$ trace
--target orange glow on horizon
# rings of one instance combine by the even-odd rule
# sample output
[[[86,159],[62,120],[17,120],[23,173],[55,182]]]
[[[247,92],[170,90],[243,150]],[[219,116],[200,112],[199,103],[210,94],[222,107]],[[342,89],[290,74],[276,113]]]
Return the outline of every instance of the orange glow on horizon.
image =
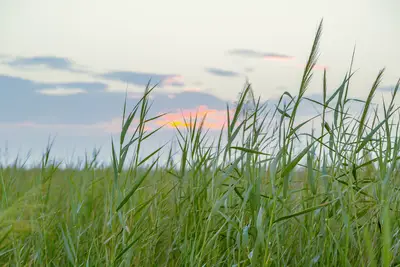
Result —
[[[165,115],[161,118],[154,122],[159,126],[164,125],[169,128],[184,128],[189,126],[192,127],[194,126],[194,121],[197,115],[197,120],[196,127],[200,126],[202,120],[205,116],[203,127],[214,130],[219,130],[227,123],[226,116],[227,118],[226,110],[222,110],[210,109],[206,105],[202,105],[195,109],[190,109],[184,110],[180,112],[170,113]],[[233,110],[231,110],[229,115],[233,115]]]

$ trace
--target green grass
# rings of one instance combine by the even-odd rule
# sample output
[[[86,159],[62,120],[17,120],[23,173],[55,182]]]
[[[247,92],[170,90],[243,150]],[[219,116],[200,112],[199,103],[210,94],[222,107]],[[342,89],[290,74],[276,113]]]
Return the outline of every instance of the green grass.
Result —
[[[399,112],[394,100],[399,87],[398,83],[388,104],[383,101],[381,110],[373,105],[374,96],[385,71],[380,71],[366,100],[348,99],[349,84],[353,75],[352,64],[341,85],[328,96],[326,71],[322,81],[323,101],[317,102],[305,96],[318,56],[318,47],[323,23],[320,23],[296,97],[285,91],[277,108],[269,108],[254,98],[250,84],[246,86],[239,98],[233,115],[227,112],[227,122],[218,139],[211,139],[202,125],[203,118],[193,117],[185,129],[176,128],[176,139],[179,158],[173,157],[173,150],[166,146],[142,156],[144,142],[152,139],[158,130],[146,131],[145,125],[156,118],[149,117],[149,96],[154,88],[147,87],[144,96],[130,112],[124,104],[123,123],[119,140],[112,140],[112,163],[110,167],[96,166],[96,153],[92,159],[88,157],[82,169],[61,169],[57,163],[51,160],[51,145],[47,150],[39,167],[27,169],[16,166],[0,167],[0,266],[395,266],[400,265],[400,201],[399,197],[400,177],[398,160],[400,147]],[[322,112],[318,116],[299,122],[296,115],[302,103],[320,105]],[[362,113],[353,115],[350,108],[355,101],[363,104]],[[160,164],[158,159],[161,152],[169,155],[167,164]],[[321,123],[311,132],[304,130],[306,126],[317,121]],[[140,119],[133,133],[129,131],[133,119]]]

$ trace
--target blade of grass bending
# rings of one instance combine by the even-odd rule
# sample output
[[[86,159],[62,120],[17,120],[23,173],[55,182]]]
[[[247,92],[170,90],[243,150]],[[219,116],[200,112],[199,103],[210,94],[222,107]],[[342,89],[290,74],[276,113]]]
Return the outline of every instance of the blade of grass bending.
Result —
[[[354,45],[351,61],[349,71],[349,73],[352,73],[353,65],[355,56],[356,46],[357,45]],[[345,104],[347,99],[350,83],[350,78],[347,83],[347,84],[344,97],[345,100]]]
[[[141,166],[143,164],[150,158],[157,153],[166,146],[164,145],[160,147],[154,151],[138,163],[137,167]]]
[[[125,137],[129,128],[130,127],[135,116],[137,110],[135,110],[135,111],[129,114],[128,117],[125,122],[121,131],[120,138],[120,145],[122,145],[125,139]]]
[[[315,184],[315,180],[313,166],[312,155],[308,150],[307,155],[307,169],[308,181],[310,185],[313,196],[314,195],[317,193],[317,189]]]
[[[358,153],[361,151],[372,138],[377,131],[383,126],[390,117],[393,113],[389,115],[389,117],[388,117],[377,125],[363,140],[357,148],[355,152]]]
[[[118,162],[115,150],[115,148],[113,140],[111,140],[112,148],[112,159],[114,175],[114,182],[116,183],[118,179]]]
[[[361,138],[361,136],[364,130],[364,126],[368,111],[374,95],[376,90],[379,85],[381,81],[381,79],[385,70],[386,69],[381,69],[371,89],[367,98],[367,100],[364,106],[362,115],[360,120],[358,134],[358,140],[362,139]]]
[[[118,260],[133,246],[142,236],[145,232],[142,232],[139,236],[132,241],[129,245],[120,252],[116,258],[115,257],[114,264],[115,264],[117,260]]]
[[[134,137],[136,138],[132,138],[123,148],[122,147],[121,154],[123,153],[126,153],[131,145],[139,139],[139,137]]]
[[[261,155],[270,156],[270,154],[269,154],[255,150],[243,147],[232,146],[231,148],[230,146],[230,149],[234,149],[249,153],[253,154],[257,154]]]
[[[346,76],[342,83],[339,87],[339,88],[335,90],[335,91],[329,98],[326,102],[328,105],[331,102],[342,89],[343,86],[344,88],[346,84],[351,78],[355,73],[355,72],[347,76],[346,74]]]
[[[160,126],[156,129],[152,131],[146,135],[141,138],[141,140],[142,142],[153,135],[154,134],[156,133],[164,127],[164,125],[163,125],[161,126]]]
[[[301,159],[305,156],[312,146],[313,146],[314,142],[313,142],[305,148],[290,162],[289,162],[283,170],[282,175],[283,176],[285,177],[287,175],[292,171]]]
[[[59,226],[61,230],[64,247],[67,253],[67,257],[71,264],[74,265],[76,264],[76,254],[75,249],[72,245],[73,242],[72,242],[70,234],[67,227],[66,226],[66,231],[68,235],[65,234],[63,227]]]
[[[309,208],[293,214],[281,217],[275,220],[273,223],[275,223],[299,216],[316,210],[327,206],[332,204],[336,202],[338,200],[336,199],[329,202],[323,203],[319,205]]]
[[[319,115],[315,115],[315,116],[307,120],[302,123],[301,123],[291,130],[290,135],[292,135],[297,132],[297,130],[301,129],[300,128],[308,123],[313,120],[321,116]]]
[[[148,169],[145,174],[140,177],[135,183],[133,187],[129,193],[127,195],[122,201],[117,208],[116,211],[119,211],[128,201],[139,187],[141,184],[151,171],[154,166],[157,162],[157,160],[156,159]]]
[[[344,117],[340,117],[339,119],[339,112],[341,116],[344,113],[342,113],[344,108],[343,105],[343,96],[345,88],[347,77],[347,73],[342,84],[338,89],[337,91],[339,95],[337,101],[334,113],[334,124],[335,128],[342,128],[340,127],[342,124],[342,120],[340,120]],[[340,121],[340,126],[338,125],[338,121]]]
[[[11,226],[13,225],[8,226],[9,229],[4,233],[3,237],[1,237],[0,242],[0,249],[2,244],[11,232],[13,227]]]

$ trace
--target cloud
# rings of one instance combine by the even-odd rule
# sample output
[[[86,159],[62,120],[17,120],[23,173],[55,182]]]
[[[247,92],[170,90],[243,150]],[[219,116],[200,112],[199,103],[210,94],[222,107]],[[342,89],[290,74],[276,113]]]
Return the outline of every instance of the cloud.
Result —
[[[250,73],[254,72],[254,68],[248,67],[244,69],[245,73]]]
[[[215,68],[206,68],[205,71],[213,75],[225,77],[235,77],[240,75],[239,73],[232,71],[226,70]]]
[[[120,81],[131,84],[139,86],[146,86],[151,79],[153,84],[159,84],[159,86],[172,86],[179,87],[184,86],[183,77],[179,75],[169,75],[165,74],[147,73],[140,72],[120,71],[116,71],[112,72],[108,72],[100,75],[102,78],[110,80]]]
[[[155,124],[169,128],[184,128],[190,126],[194,126],[194,120],[197,114],[197,126],[201,125],[199,122],[205,117],[203,127],[212,130],[220,130],[227,122],[227,114],[225,110],[210,109],[207,105],[202,105],[198,107],[193,109],[185,109],[180,112],[176,112],[170,113],[166,115],[155,121]],[[230,115],[233,116],[233,111],[230,111]]]
[[[50,83],[38,82],[17,77],[5,75],[0,75],[0,90],[6,90],[17,91],[26,90],[33,91],[37,91],[45,89],[50,89],[54,90],[55,88],[72,89],[76,90],[78,89],[86,91],[86,90],[95,91],[103,91],[108,87],[107,84],[98,82],[70,82],[54,83]]]
[[[183,76],[177,75],[168,75],[170,76],[163,80],[162,79],[161,83],[166,86],[175,86],[180,87],[184,86]]]
[[[66,96],[84,93],[88,93],[86,92],[88,91],[77,88],[72,88],[68,89],[64,88],[56,88],[52,89],[45,89],[37,90],[37,92],[44,95],[57,96]]]
[[[16,77],[5,75],[0,75],[0,92],[5,90],[9,90],[11,92],[18,90],[25,89],[36,89],[40,87],[40,83],[36,83],[36,82],[18,77]]]
[[[128,93],[127,94],[127,98],[130,99],[135,99],[139,100],[143,97],[143,93],[141,92],[130,92]]]
[[[7,122],[30,121],[37,123],[48,124],[54,123],[63,124],[92,124],[101,121],[108,121],[122,114],[125,93],[108,92],[102,89],[108,86],[102,83],[82,83],[78,82],[68,83],[44,83],[16,77],[4,75],[0,75],[0,122]],[[174,93],[174,97],[168,96],[169,93],[161,93],[158,87],[151,94],[150,101],[152,105],[149,116],[154,116],[160,113],[175,111],[178,109],[192,109],[202,105],[206,105],[211,109],[225,109],[226,105],[226,101],[207,93],[203,92],[187,91],[178,93]],[[127,106],[128,110],[132,108],[143,95],[143,92],[132,93],[128,93]],[[83,94],[80,90],[88,92]]]
[[[387,92],[393,92],[395,88],[395,86],[383,86],[385,87],[381,87],[377,88],[378,91]]]
[[[102,89],[107,88],[107,85],[102,83],[80,82],[62,83],[46,83],[5,75],[0,75],[0,121],[12,121],[31,120],[39,122],[66,122],[70,123],[75,122],[89,123],[103,119],[109,119],[111,114],[118,114],[123,100],[123,95],[116,95],[108,93]],[[89,93],[76,93],[80,91],[85,91]],[[62,95],[65,97],[54,97]]]
[[[94,73],[88,70],[87,67],[77,64],[73,61],[67,58],[54,56],[36,56],[34,57],[19,57],[15,58],[7,57],[7,61],[4,61],[3,63],[16,68],[32,69],[36,68],[43,67],[54,70],[89,74],[93,75]]]
[[[10,61],[8,63],[10,66],[22,68],[31,67],[37,67],[42,66],[51,69],[59,70],[76,71],[76,70],[72,61],[66,58],[61,57],[49,56],[37,56],[35,57],[20,57]]]
[[[227,121],[226,109],[211,109],[206,105],[201,105],[197,107],[169,113],[155,120],[148,123],[145,128],[146,132],[162,126],[168,129],[172,129],[176,127],[180,128],[184,128],[190,125],[193,126],[194,119],[197,114],[198,121],[197,126],[205,115],[204,127],[211,130],[220,130]],[[19,122],[0,122],[0,129],[42,129],[54,132],[60,131],[67,132],[71,135],[93,135],[116,134],[120,133],[122,121],[121,116],[114,117],[107,121],[102,121],[89,124],[77,123],[52,123],[36,122],[32,120],[28,120]],[[133,133],[139,122],[138,118],[134,118],[128,132]],[[233,116],[233,110],[230,111],[230,116]],[[192,118],[192,122],[190,122],[190,118]]]
[[[202,86],[204,83],[200,81],[196,81],[191,84],[194,86]]]
[[[8,64],[8,61],[9,63],[11,57],[3,54],[0,54],[0,64]]]
[[[297,110],[297,116],[309,116],[309,118],[316,115],[321,113],[322,111],[322,106],[308,100],[304,99],[302,99]],[[268,109],[276,110],[275,109],[279,103],[280,97],[281,96],[278,97],[270,98],[265,101],[264,104],[267,104]],[[321,93],[315,93],[311,94],[308,94],[304,96],[308,98],[309,98],[320,103],[322,103],[323,99],[323,97]],[[285,96],[279,106],[281,109],[290,102],[290,98],[286,96]],[[278,89],[281,90],[288,90],[288,88],[282,86],[282,89]],[[290,113],[292,112],[292,108],[289,112]],[[293,107],[293,102],[291,104]]]
[[[68,82],[66,83],[44,83],[42,84],[43,88],[59,87],[63,88],[72,89],[78,88],[86,90],[95,91],[103,91],[108,88],[108,85],[104,83],[98,82]]]
[[[185,90],[183,91],[190,92],[199,92],[202,90],[200,88],[194,87],[188,87],[183,89]]]
[[[281,59],[287,60],[292,59],[295,57],[287,55],[275,53],[265,52],[261,52],[249,49],[233,49],[235,50],[230,50],[228,53],[231,55],[239,56],[244,57],[251,58],[270,59]]]
[[[225,109],[227,102],[213,95],[204,92],[194,91],[186,91],[178,93],[175,93],[173,98],[169,98],[167,94],[162,93],[162,94],[155,92],[153,95],[153,100],[154,102],[152,106],[155,110],[163,112],[172,112],[178,109],[192,109],[200,106],[205,105],[212,109]]]
[[[32,129],[43,129],[51,131],[69,131],[73,135],[96,135],[113,134],[117,134],[121,132],[122,117],[115,117],[108,121],[103,121],[95,123],[90,124],[72,123],[43,123],[31,121],[0,123],[0,129],[21,129],[25,128]],[[128,132],[133,133],[135,129],[139,122],[139,119],[134,119]],[[145,127],[145,130],[151,130],[151,127]]]

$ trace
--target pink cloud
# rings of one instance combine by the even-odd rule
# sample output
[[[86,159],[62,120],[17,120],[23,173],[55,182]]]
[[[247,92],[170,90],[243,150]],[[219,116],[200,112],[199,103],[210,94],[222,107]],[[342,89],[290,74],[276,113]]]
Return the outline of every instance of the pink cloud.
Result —
[[[174,75],[176,76],[171,76],[163,80],[162,83],[163,85],[167,85],[168,87],[168,85],[179,84],[183,84],[184,82],[183,76],[179,75]]]
[[[263,58],[264,60],[277,61],[289,61],[294,59],[294,57],[290,56],[286,56],[284,57],[280,56],[276,56],[270,55],[272,56],[264,56]]]
[[[197,114],[197,127],[205,116],[203,127],[212,130],[220,130],[223,126],[227,124],[227,117],[226,110],[211,109],[206,105],[202,105],[193,109],[187,109],[167,114],[147,124],[145,128],[146,131],[150,131],[161,126],[168,128],[184,128],[187,126],[193,126],[194,120]],[[36,123],[31,121],[27,121],[11,123],[0,123],[0,129],[42,129],[49,131],[65,130],[74,134],[91,136],[89,135],[108,134],[119,134],[122,127],[122,117],[116,117],[109,121],[105,121],[91,124],[78,124]],[[138,119],[134,119],[128,132],[133,133],[138,125]],[[234,110],[229,111],[231,117],[233,118]],[[190,123],[190,119],[192,119],[192,123]]]
[[[206,105],[202,105],[195,109],[187,109],[180,112],[170,113],[155,121],[155,124],[160,125],[164,125],[169,128],[173,128],[177,127],[179,128],[183,128],[187,126],[193,126],[194,119],[197,115],[198,120],[197,125],[199,125],[199,121],[206,115],[203,127],[215,130],[221,129],[226,122],[226,110],[222,110],[210,109]],[[233,115],[233,110],[231,110],[229,115]],[[190,125],[190,118],[192,118],[192,125]]]

